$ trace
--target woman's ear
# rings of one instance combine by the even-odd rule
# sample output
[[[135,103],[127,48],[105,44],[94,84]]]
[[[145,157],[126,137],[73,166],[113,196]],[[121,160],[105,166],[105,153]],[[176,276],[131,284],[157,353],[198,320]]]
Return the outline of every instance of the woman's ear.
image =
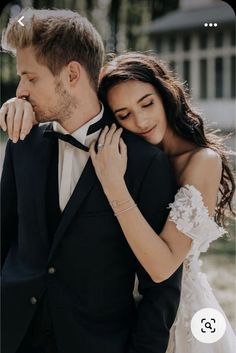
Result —
[[[80,78],[81,71],[81,67],[79,63],[76,61],[71,61],[67,66],[69,82],[69,84],[74,85],[77,83]]]

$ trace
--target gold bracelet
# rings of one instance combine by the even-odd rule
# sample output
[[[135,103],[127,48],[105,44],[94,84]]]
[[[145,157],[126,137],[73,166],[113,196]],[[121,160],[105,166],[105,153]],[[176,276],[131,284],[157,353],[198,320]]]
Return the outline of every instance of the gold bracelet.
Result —
[[[116,217],[123,213],[136,207],[137,207],[137,204],[135,204],[123,210],[116,213],[113,214],[116,216]]]
[[[130,197],[129,199],[120,201],[118,200],[112,200],[110,203],[111,207],[114,209],[118,208],[123,205],[126,204],[131,201]]]

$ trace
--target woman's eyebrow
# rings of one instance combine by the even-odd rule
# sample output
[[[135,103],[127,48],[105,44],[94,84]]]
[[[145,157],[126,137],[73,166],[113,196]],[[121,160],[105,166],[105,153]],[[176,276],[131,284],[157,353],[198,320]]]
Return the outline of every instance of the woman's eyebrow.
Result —
[[[148,93],[146,94],[137,101],[137,103],[139,103],[144,99],[149,96],[153,94],[154,93]]]
[[[139,103],[147,97],[151,95],[153,95],[153,93],[148,93],[146,94],[140,98],[137,102],[138,103]],[[124,107],[122,108],[120,108],[114,111],[114,113],[115,113],[119,112],[128,108]]]

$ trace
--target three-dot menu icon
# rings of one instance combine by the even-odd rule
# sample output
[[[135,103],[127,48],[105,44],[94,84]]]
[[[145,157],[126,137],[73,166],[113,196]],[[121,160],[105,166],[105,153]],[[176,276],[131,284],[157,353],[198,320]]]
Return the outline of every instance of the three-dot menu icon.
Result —
[[[211,23],[209,23],[205,22],[204,25],[204,27],[216,27],[219,25],[216,23],[209,22]]]

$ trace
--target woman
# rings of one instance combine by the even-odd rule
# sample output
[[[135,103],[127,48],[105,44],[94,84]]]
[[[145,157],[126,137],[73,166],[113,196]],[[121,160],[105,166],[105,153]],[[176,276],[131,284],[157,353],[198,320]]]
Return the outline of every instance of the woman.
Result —
[[[100,135],[97,153],[93,144],[90,149],[91,157],[98,177],[128,242],[136,256],[154,281],[164,281],[184,262],[181,299],[176,319],[171,330],[167,353],[212,353],[235,352],[235,335],[227,319],[226,332],[220,340],[211,344],[201,343],[193,337],[190,327],[191,320],[195,312],[206,307],[215,308],[223,313],[204,274],[200,272],[199,256],[201,252],[206,252],[211,242],[226,233],[217,223],[222,225],[226,206],[232,211],[231,203],[235,187],[234,179],[226,158],[225,150],[214,135],[206,134],[202,118],[192,110],[182,87],[154,57],[138,53],[126,53],[115,58],[104,67],[101,77],[100,88],[101,98],[112,110],[120,126],[142,137],[152,144],[156,145],[167,153],[174,169],[179,188],[174,201],[170,206],[169,217],[159,237],[147,223],[128,191],[124,178],[127,162],[127,148],[121,137],[122,128],[117,129],[114,123],[110,130],[107,126]],[[115,207],[112,200],[116,200]],[[217,224],[213,219],[214,214]]]
[[[121,127],[117,129],[114,123],[110,129],[106,127],[101,133],[98,143],[98,152],[93,144],[90,149],[92,161],[101,184],[127,240],[137,258],[155,282],[165,281],[184,262],[181,299],[176,319],[171,330],[167,353],[234,353],[235,335],[226,317],[226,332],[220,340],[212,344],[205,344],[196,340],[191,333],[190,322],[195,312],[205,307],[215,308],[224,314],[213,294],[205,276],[200,271],[199,254],[207,250],[211,242],[225,233],[222,227],[226,205],[232,212],[231,203],[235,187],[233,176],[226,159],[226,152],[214,135],[206,134],[202,119],[192,110],[182,87],[154,57],[138,53],[126,53],[110,61],[104,68],[101,76],[100,93],[102,101],[110,107]],[[121,137],[123,127],[162,149],[168,154],[174,170],[179,188],[174,201],[170,206],[170,213],[162,232],[157,235],[145,220],[131,196],[126,186],[124,177],[127,165],[128,153],[126,146]],[[214,213],[217,224],[213,219]],[[218,192],[221,196],[218,200]]]

